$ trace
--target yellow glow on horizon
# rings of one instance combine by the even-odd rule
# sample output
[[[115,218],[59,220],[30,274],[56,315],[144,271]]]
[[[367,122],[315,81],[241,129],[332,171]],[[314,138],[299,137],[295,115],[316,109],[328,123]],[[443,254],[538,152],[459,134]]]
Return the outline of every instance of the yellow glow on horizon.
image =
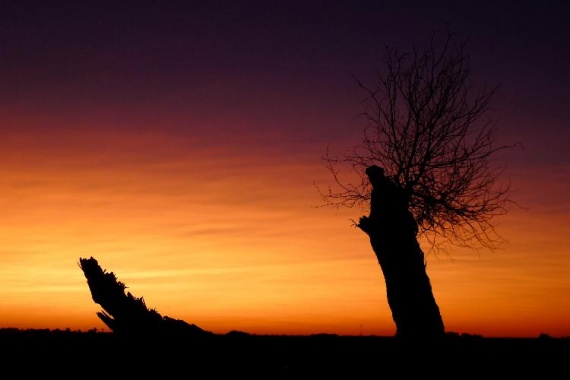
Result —
[[[263,334],[307,334],[324,332],[353,335],[393,335],[394,328],[386,298],[384,280],[366,236],[349,222],[362,214],[361,210],[316,208],[321,201],[312,183],[331,181],[318,158],[249,155],[229,152],[223,147],[207,152],[161,135],[146,137],[119,134],[113,139],[95,134],[68,146],[53,136],[46,148],[41,136],[29,141],[18,135],[10,137],[14,148],[0,153],[3,218],[0,222],[0,258],[0,326],[30,328],[107,329],[95,314],[101,308],[93,302],[78,263],[80,257],[95,257],[104,270],[113,271],[135,297],[144,297],[147,305],[161,313],[221,334],[234,329]],[[535,336],[542,332],[557,336],[570,335],[570,305],[567,295],[570,288],[566,274],[570,264],[566,248],[569,242],[567,209],[557,212],[535,202],[539,210],[514,210],[499,227],[510,242],[504,250],[479,256],[459,250],[451,250],[452,260],[429,258],[428,273],[448,331],[500,335]],[[552,309],[559,318],[552,318]]]

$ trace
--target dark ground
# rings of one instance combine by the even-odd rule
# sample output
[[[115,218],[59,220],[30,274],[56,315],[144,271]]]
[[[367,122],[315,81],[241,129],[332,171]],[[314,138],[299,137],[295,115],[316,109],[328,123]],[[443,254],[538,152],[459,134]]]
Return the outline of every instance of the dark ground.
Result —
[[[570,338],[488,338],[464,335],[450,335],[443,341],[426,344],[401,342],[391,337],[318,335],[304,336],[275,336],[253,335],[238,332],[199,338],[181,337],[159,338],[147,337],[125,338],[112,333],[35,330],[1,329],[0,334],[1,362],[4,372],[11,371],[11,378],[31,378],[39,376],[55,375],[61,378],[87,379],[92,378],[156,378],[160,379],[183,378],[207,379],[212,378],[317,379],[332,378],[359,379],[380,378],[385,379],[434,376],[441,378],[486,379],[536,376],[540,379],[569,378],[570,368]]]

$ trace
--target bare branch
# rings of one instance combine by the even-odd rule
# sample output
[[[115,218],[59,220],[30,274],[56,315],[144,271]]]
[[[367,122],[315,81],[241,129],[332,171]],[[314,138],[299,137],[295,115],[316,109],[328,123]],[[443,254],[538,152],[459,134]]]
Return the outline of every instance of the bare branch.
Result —
[[[326,205],[351,207],[368,204],[371,189],[365,174],[366,167],[377,164],[407,194],[409,207],[419,227],[419,232],[436,248],[443,242],[469,247],[480,246],[494,250],[502,240],[496,232],[495,217],[506,213],[511,202],[509,185],[500,186],[501,169],[493,166],[491,159],[496,153],[515,145],[495,145],[495,130],[491,121],[483,119],[497,88],[474,91],[469,85],[470,63],[465,51],[466,41],[447,31],[443,34],[435,33],[428,47],[423,49],[415,48],[408,53],[387,47],[383,70],[378,72],[375,87],[367,87],[357,79],[357,84],[366,94],[366,105],[363,114],[367,122],[362,142],[348,151],[332,156],[328,150],[323,160],[334,181],[334,187],[329,187],[326,192],[319,190]],[[340,174],[340,167],[350,167],[359,182],[346,184]]]

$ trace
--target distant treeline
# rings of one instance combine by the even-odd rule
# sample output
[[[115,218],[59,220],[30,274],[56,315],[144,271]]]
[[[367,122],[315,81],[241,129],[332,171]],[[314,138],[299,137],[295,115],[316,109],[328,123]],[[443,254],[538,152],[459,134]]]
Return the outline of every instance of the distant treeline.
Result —
[[[122,336],[116,333],[102,332],[93,329],[88,331],[0,328],[0,349],[3,368],[14,367],[20,377],[55,374],[60,378],[122,377],[131,378],[172,378],[180,376],[206,378],[245,376],[249,378],[288,379],[340,377],[357,379],[375,377],[402,378],[415,375],[456,378],[466,374],[484,377],[492,373],[495,378],[536,375],[543,379],[567,370],[567,359],[570,352],[570,338],[553,338],[544,334],[536,338],[485,338],[474,335],[448,333],[445,341],[433,342],[401,343],[396,337],[363,336],[343,336],[331,334],[318,334],[306,336],[258,335],[235,331],[226,334],[190,339],[186,336],[162,338],[155,335]]]
[[[69,328],[64,329],[34,328],[23,329],[10,327],[0,328],[0,335],[33,336],[64,336],[72,334],[81,335],[91,335],[95,334],[107,336],[108,335],[119,335],[112,332],[95,328],[87,330],[73,330]],[[487,337],[477,334],[447,332],[448,341],[464,340],[483,339],[496,341],[501,340],[507,341],[511,340],[518,341],[523,341],[539,339],[556,340],[570,340],[570,336],[566,337],[553,337],[543,332],[536,337]],[[395,337],[385,336],[353,336],[333,334],[328,334],[290,335],[263,335],[253,334],[245,332],[233,330],[225,334],[213,334],[219,336],[243,336],[288,337],[312,337],[316,338],[321,337],[367,337],[385,339],[396,339]]]

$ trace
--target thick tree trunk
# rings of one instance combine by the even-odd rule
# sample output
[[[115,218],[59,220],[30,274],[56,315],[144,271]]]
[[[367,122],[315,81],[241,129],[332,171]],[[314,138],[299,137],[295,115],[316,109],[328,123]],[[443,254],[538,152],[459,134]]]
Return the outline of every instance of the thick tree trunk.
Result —
[[[417,240],[417,225],[408,208],[407,198],[402,189],[391,180],[385,176],[382,168],[375,166],[370,166],[366,172],[372,186],[370,215],[361,217],[358,226],[369,236],[372,247],[377,257],[385,279],[388,301],[397,330],[396,336],[405,339],[429,339],[442,337],[445,333],[443,321],[437,304],[434,297],[424,261],[424,256]]]

